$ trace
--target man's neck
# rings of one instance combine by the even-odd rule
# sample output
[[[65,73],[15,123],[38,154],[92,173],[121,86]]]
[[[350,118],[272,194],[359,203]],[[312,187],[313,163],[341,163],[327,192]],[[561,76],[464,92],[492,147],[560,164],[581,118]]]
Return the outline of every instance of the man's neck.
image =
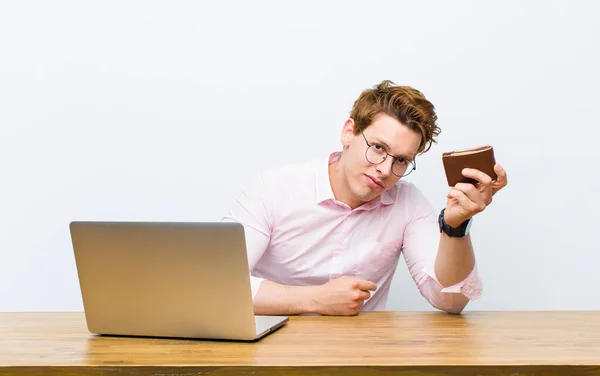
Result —
[[[363,202],[352,197],[351,191],[348,185],[346,176],[343,167],[344,159],[343,161],[343,154],[338,160],[330,164],[328,168],[329,182],[335,199],[346,204],[351,208],[354,209],[363,204]]]

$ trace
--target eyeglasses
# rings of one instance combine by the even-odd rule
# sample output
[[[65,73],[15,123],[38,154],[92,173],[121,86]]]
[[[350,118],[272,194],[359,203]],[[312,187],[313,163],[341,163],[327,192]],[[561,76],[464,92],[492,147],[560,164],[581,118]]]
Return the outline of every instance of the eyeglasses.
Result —
[[[392,173],[399,177],[404,177],[408,175],[413,171],[416,170],[416,162],[407,159],[403,157],[397,157],[390,155],[382,145],[377,143],[369,143],[361,128],[357,126],[361,133],[368,147],[365,153],[365,157],[368,162],[372,164],[380,164],[384,162],[388,156],[392,157],[394,160],[392,163]]]

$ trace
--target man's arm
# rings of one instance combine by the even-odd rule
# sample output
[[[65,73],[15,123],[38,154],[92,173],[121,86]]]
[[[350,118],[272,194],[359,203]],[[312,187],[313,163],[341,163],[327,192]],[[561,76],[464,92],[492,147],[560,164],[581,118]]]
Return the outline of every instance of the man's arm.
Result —
[[[470,235],[461,238],[451,237],[441,232],[438,250],[435,263],[435,273],[440,284],[445,288],[458,284],[466,279],[472,272],[475,266],[475,257]],[[462,294],[454,294],[451,312],[457,313],[463,310],[469,302],[471,300]]]
[[[447,206],[444,212],[444,221],[452,227],[458,228],[465,220],[470,220],[477,214],[483,211],[491,204],[493,195],[508,184],[506,173],[501,166],[495,165],[495,171],[499,178],[494,182],[490,176],[480,171],[472,169],[465,169],[462,175],[478,180],[477,184],[458,183],[449,191]],[[475,266],[475,257],[470,235],[459,237],[451,237],[442,232],[440,236],[439,245],[435,263],[435,274],[439,283],[446,288],[460,283],[469,277]],[[453,310],[458,313],[468,304],[469,299],[461,294],[454,297]]]
[[[376,286],[373,282],[365,281],[351,277],[344,276],[337,279],[330,281],[323,285],[313,286],[297,286],[281,285],[265,279],[261,284],[259,290],[253,302],[255,314],[262,315],[290,315],[312,313],[327,315],[357,315],[365,302],[370,296],[370,292],[375,290]]]
[[[458,183],[449,191],[447,206],[444,212],[444,220],[449,226],[457,228],[465,221],[470,220],[477,214],[483,211],[491,204],[493,195],[507,184],[506,172],[497,164],[494,169],[498,176],[497,181],[493,181],[490,176],[480,171],[472,169],[463,169],[463,175],[476,180],[477,184]],[[435,266],[435,271],[439,282],[444,286],[450,286],[459,282],[466,278],[475,265],[475,258],[472,243],[469,235],[462,237],[451,237],[442,232],[440,238],[440,243]]]
[[[469,237],[457,238],[451,238],[439,230],[438,216],[420,190],[413,186],[405,198],[406,206],[410,210],[408,214],[410,218],[404,229],[402,252],[410,273],[422,296],[434,307],[448,313],[460,313],[470,301],[479,298],[481,291],[481,283],[476,266],[475,258]]]
[[[317,313],[316,304],[314,300],[314,286],[292,286],[279,284],[268,280],[263,280],[257,293],[253,301],[254,312],[258,315],[293,315],[300,314]]]

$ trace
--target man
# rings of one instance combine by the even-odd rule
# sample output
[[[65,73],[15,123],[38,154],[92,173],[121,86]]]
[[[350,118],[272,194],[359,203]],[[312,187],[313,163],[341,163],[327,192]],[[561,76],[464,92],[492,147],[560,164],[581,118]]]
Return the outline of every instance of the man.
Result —
[[[396,86],[392,81],[384,81],[370,89],[364,91],[355,102],[341,133],[342,151],[333,153],[328,158],[308,163],[285,166],[264,171],[257,180],[240,194],[224,220],[240,222],[245,228],[255,314],[267,315],[319,314],[326,315],[356,315],[362,310],[385,310],[390,284],[401,253],[421,294],[436,308],[451,313],[460,313],[470,300],[477,299],[481,293],[481,283],[468,230],[473,216],[482,211],[492,202],[492,196],[507,184],[506,172],[496,164],[497,182],[479,170],[464,169],[463,174],[477,180],[477,184],[460,183],[449,190],[446,207],[442,212],[434,210],[416,186],[400,179],[416,169],[416,156],[428,151],[440,132],[434,107],[419,91],[409,87]]]

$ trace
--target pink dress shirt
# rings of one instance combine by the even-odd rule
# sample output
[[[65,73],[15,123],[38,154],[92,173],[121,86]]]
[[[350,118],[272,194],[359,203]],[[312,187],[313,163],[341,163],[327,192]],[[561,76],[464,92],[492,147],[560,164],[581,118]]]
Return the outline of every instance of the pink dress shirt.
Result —
[[[375,282],[378,287],[361,310],[385,310],[392,279],[401,254],[421,294],[436,308],[449,312],[459,312],[465,307],[455,304],[454,294],[461,293],[473,301],[481,295],[481,281],[475,267],[465,280],[453,286],[442,288],[435,275],[434,267],[440,236],[437,220],[438,214],[419,190],[411,183],[401,180],[394,187],[373,200],[352,210],[347,204],[335,200],[329,180],[328,164],[338,160],[341,153],[335,152],[327,158],[307,163],[284,166],[267,170],[241,193],[223,220],[239,222],[244,226],[249,263],[252,294],[254,298],[264,278],[280,284],[300,286],[319,285],[344,275],[356,277]]]

